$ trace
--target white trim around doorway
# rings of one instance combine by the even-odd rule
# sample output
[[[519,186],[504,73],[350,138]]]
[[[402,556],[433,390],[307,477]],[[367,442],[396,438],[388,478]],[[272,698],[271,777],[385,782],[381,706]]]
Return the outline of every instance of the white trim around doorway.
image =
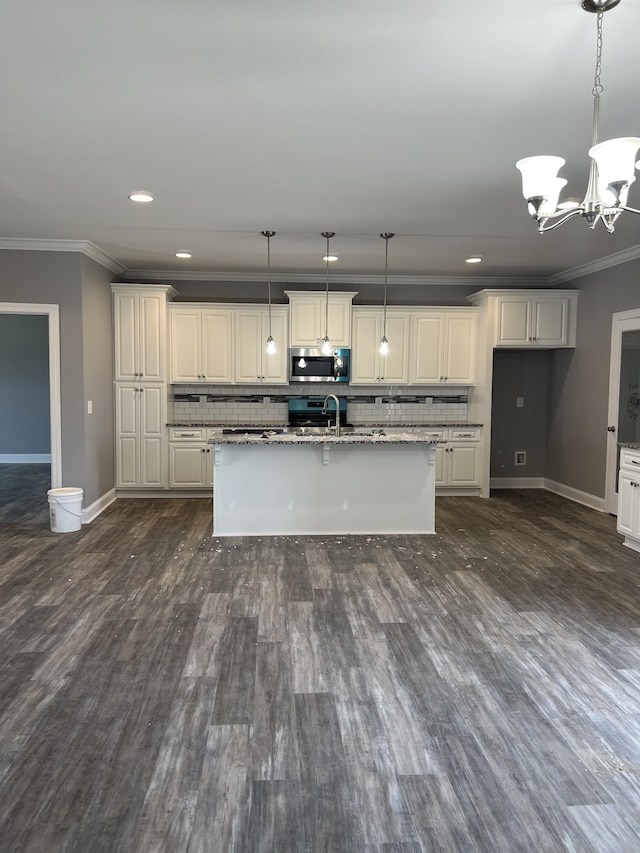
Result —
[[[0,313],[4,314],[31,315],[48,315],[49,375],[51,460],[51,488],[59,488],[62,484],[62,447],[61,402],[60,351],[60,327],[59,308],[58,304],[16,303],[0,302]]]

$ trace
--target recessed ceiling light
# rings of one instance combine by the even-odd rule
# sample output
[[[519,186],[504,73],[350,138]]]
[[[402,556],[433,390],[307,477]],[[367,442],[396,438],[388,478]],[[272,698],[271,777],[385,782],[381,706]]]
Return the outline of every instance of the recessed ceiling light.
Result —
[[[148,203],[153,201],[154,199],[153,195],[149,191],[139,190],[133,192],[128,196],[129,200],[140,203]]]
[[[192,257],[192,253],[187,251],[182,250],[175,253],[175,256],[178,258],[188,259]]]
[[[326,262],[331,262],[338,261],[339,257],[336,255],[325,255],[322,260]]]
[[[471,264],[479,263],[482,262],[482,257],[478,255],[473,255],[475,256],[471,256],[466,259],[466,263]]]

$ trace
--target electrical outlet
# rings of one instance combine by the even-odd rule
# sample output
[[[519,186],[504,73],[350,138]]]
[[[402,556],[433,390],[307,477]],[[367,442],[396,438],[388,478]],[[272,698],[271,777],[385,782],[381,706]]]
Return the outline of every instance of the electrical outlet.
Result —
[[[92,414],[93,408],[92,402],[93,401],[89,400],[87,402],[87,414]]]
[[[524,406],[524,397],[517,397],[516,400],[516,407],[519,408],[523,408]]]
[[[426,396],[425,399],[425,403],[428,407],[429,406],[433,405],[433,397],[431,396]]]
[[[526,451],[515,451],[515,465],[526,465]]]
[[[263,396],[262,399],[262,401],[264,405],[269,405],[270,403],[270,397],[268,396]]]
[[[380,406],[382,403],[382,398],[381,396],[377,396],[376,398],[375,396],[375,404],[376,406]]]

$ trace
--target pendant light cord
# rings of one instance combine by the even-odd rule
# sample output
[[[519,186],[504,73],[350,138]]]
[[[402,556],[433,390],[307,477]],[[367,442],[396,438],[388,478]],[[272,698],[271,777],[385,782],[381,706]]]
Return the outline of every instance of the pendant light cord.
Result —
[[[388,273],[388,257],[389,241],[395,234],[391,232],[384,232],[379,235],[385,240],[385,272],[384,283],[383,314],[383,339],[387,338],[386,337],[387,307],[387,295]]]

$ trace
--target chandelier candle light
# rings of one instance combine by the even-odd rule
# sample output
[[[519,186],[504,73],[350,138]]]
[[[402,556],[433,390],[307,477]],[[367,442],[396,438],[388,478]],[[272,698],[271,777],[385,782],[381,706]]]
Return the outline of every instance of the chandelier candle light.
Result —
[[[538,232],[542,234],[557,227],[576,215],[582,215],[592,231],[600,220],[608,232],[613,232],[616,221],[624,210],[639,215],[640,211],[626,205],[630,185],[635,182],[634,163],[640,144],[640,137],[622,137],[599,142],[599,123],[600,97],[603,91],[600,79],[602,51],[602,21],[604,12],[618,5],[621,0],[583,0],[582,9],[597,14],[596,64],[592,94],[594,99],[593,116],[593,137],[592,146],[588,152],[591,159],[586,195],[581,203],[574,201],[559,202],[560,192],[568,181],[558,176],[558,171],[566,163],[563,158],[555,156],[534,156],[519,160],[516,164],[522,175],[524,197],[527,201],[529,212],[538,225]],[[640,170],[640,160],[635,166]]]
[[[326,239],[326,254],[325,258],[326,264],[326,297],[325,320],[325,335],[322,342],[322,346],[321,350],[323,355],[331,355],[331,343],[328,334],[329,300],[329,265],[331,256],[329,248],[330,239],[335,236],[335,232],[325,231],[320,234]]]
[[[267,238],[267,250],[268,272],[268,316],[269,332],[266,344],[266,351],[268,355],[272,355],[276,353],[276,344],[272,336],[272,314],[271,291],[271,269],[270,246],[270,240],[277,232],[264,230],[260,233]]]
[[[389,343],[386,336],[387,306],[387,292],[388,270],[388,247],[389,239],[393,238],[394,233],[388,232],[380,233],[380,237],[385,240],[385,266],[384,289],[383,329],[383,334],[380,343],[379,351],[380,355],[386,356],[389,351]]]

